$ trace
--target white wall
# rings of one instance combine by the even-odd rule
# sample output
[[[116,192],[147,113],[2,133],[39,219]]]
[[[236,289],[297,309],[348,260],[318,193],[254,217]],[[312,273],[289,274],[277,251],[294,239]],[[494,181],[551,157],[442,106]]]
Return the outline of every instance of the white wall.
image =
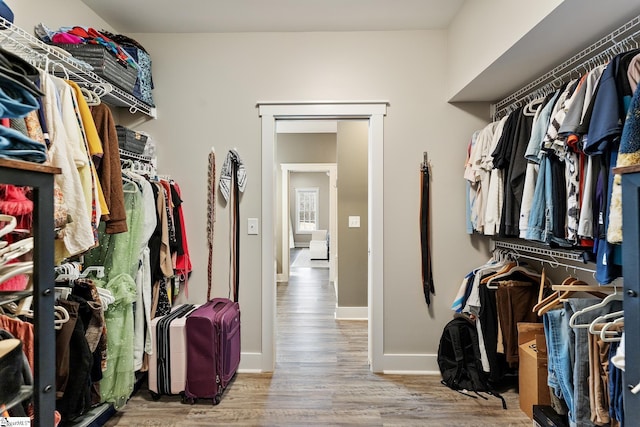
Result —
[[[103,29],[110,31],[115,30],[109,24],[97,15],[87,6],[79,0],[57,0],[53,1],[39,0],[5,0],[5,2],[11,9],[14,13],[14,24],[20,27],[32,35],[35,24],[43,23],[48,27],[55,30],[63,26],[73,26],[77,25],[93,27],[98,30]]]
[[[498,101],[549,71],[602,37],[640,14],[640,3],[636,0],[616,0],[612,2],[597,0],[542,0],[533,2],[525,0],[478,0],[466,2],[448,29],[449,46],[447,68],[450,74],[448,96],[449,101]]]
[[[447,68],[449,72],[449,86],[448,93],[451,97],[461,90],[546,16],[564,0],[541,0],[537,1],[513,0],[482,0],[480,1],[466,1],[448,29],[448,55]]]

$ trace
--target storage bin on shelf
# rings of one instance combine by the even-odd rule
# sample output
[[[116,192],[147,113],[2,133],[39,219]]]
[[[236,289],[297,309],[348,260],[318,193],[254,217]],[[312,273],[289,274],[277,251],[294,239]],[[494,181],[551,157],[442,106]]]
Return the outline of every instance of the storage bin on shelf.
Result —
[[[132,93],[138,76],[138,70],[129,64],[118,61],[115,56],[110,53],[105,46],[97,44],[53,44],[69,52],[74,57],[82,60],[88,63],[94,68],[93,72],[109,82],[114,84],[128,93]]]
[[[141,133],[123,126],[117,125],[116,127],[118,139],[119,148],[133,153],[142,155],[144,151],[146,144],[147,140],[147,136]]]

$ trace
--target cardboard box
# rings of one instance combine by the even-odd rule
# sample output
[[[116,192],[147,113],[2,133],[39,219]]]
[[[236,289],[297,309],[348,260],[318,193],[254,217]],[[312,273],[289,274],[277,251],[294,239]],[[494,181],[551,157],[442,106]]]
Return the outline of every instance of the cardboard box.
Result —
[[[518,323],[519,363],[519,398],[521,410],[533,420],[533,405],[550,405],[550,392],[547,383],[547,351],[543,325],[540,323]]]

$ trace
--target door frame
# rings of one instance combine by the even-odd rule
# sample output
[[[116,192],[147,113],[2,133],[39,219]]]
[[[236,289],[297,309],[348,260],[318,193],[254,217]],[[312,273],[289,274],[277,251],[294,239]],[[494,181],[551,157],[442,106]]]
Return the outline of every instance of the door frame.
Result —
[[[276,212],[275,194],[277,166],[275,159],[276,121],[281,120],[310,119],[367,119],[369,123],[368,168],[369,205],[368,248],[369,252],[368,273],[368,360],[370,368],[373,372],[382,372],[384,351],[383,342],[384,325],[383,320],[384,275],[383,262],[383,194],[384,118],[388,104],[387,101],[342,102],[334,101],[322,101],[318,102],[257,102],[261,119],[262,159],[262,256],[261,261],[262,283],[262,352],[261,369],[264,373],[273,371],[275,366],[275,331],[277,270],[275,260]]]
[[[329,234],[330,238],[329,253],[329,280],[335,282],[335,272],[337,252],[337,244],[338,240],[337,231],[337,189],[336,185],[337,175],[337,165],[334,163],[283,163],[281,166],[281,191],[282,195],[281,204],[281,216],[282,220],[281,229],[281,242],[282,272],[278,279],[279,283],[288,281],[289,275],[289,226],[291,219],[289,214],[290,202],[289,189],[291,172],[328,172],[329,176],[329,210]]]

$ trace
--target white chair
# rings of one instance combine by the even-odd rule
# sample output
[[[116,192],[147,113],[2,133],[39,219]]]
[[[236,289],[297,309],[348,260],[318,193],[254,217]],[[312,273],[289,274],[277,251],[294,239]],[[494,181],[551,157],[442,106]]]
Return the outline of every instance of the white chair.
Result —
[[[328,260],[328,247],[327,230],[318,230],[312,232],[312,237],[309,245],[310,253],[310,259],[317,259]]]

